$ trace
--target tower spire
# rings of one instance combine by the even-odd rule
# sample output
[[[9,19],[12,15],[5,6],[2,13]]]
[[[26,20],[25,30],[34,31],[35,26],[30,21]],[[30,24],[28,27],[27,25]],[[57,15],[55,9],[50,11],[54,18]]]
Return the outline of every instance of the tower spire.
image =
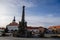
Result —
[[[20,21],[24,22],[25,20],[25,6],[23,6],[22,15],[22,20]]]
[[[15,19],[15,15],[13,21],[13,22],[17,21]]]

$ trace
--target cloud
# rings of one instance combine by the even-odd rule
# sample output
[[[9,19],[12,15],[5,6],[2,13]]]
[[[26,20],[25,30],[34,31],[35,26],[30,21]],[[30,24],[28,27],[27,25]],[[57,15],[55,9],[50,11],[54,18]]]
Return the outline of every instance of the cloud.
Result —
[[[21,14],[22,12],[21,11],[22,10],[22,6],[25,5],[27,8],[35,7],[37,5],[34,2],[36,2],[36,0],[35,1],[27,1],[27,0],[0,0],[0,20],[1,22],[0,22],[0,26],[5,26],[11,22],[12,22],[13,19],[13,16],[16,16],[16,20],[18,22],[21,21]],[[37,26],[38,27],[38,26],[44,26],[44,27],[47,27],[51,25],[59,25],[60,24],[60,17],[55,17],[52,14],[46,15],[46,16],[34,16],[34,15],[29,14],[28,16],[26,16],[26,20],[28,23],[27,24],[32,26]],[[43,1],[41,0],[40,1],[42,1],[41,4],[43,4]],[[46,2],[44,1],[44,5],[47,1]],[[33,12],[31,11],[27,13]],[[37,4],[38,5],[38,4]],[[45,7],[45,6],[44,6]],[[19,14],[20,14],[20,15]],[[30,15],[30,16],[29,15]]]
[[[26,0],[0,0],[0,20],[1,22],[0,22],[0,26],[6,26],[6,24],[7,24],[12,21],[11,20],[12,20],[13,16],[17,16],[20,17],[21,15],[18,14],[21,14],[22,7],[24,5],[29,8],[29,7],[32,7],[35,5],[33,2],[27,2]],[[19,18],[18,18],[19,19]],[[11,20],[10,20],[11,19]],[[18,21],[19,21],[19,20]]]
[[[60,17],[56,17],[48,15],[46,16],[26,16],[25,19],[27,22],[28,26],[29,26],[40,27],[38,26],[48,27],[54,25],[60,25]],[[0,25],[1,26],[3,26],[4,25],[5,26],[10,23],[12,22],[14,16],[0,16],[0,22],[1,20]],[[21,16],[16,16],[16,21],[18,24],[20,20],[21,22]],[[52,14],[51,13],[51,15],[52,15]],[[3,24],[3,25],[2,25],[2,24]]]
[[[37,26],[37,27],[41,26],[48,27],[52,25],[60,25],[60,17],[56,17],[46,16],[30,16],[26,17],[26,19],[28,23],[28,25]]]
[[[10,16],[10,15],[14,15],[14,14],[18,15],[18,11],[20,11],[21,14],[21,9],[24,4],[26,7],[33,7],[35,4],[33,2],[27,2],[26,0],[0,0],[0,5],[1,7],[0,7],[1,11],[3,11],[4,12],[5,11],[4,15],[9,15]],[[2,10],[2,9],[4,9]],[[0,13],[2,13],[0,12]],[[5,10],[6,10],[6,11]]]

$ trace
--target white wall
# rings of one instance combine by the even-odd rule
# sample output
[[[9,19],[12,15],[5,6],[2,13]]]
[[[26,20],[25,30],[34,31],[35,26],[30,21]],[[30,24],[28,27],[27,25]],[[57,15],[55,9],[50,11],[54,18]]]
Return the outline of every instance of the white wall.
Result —
[[[18,30],[18,26],[8,26],[8,30]]]

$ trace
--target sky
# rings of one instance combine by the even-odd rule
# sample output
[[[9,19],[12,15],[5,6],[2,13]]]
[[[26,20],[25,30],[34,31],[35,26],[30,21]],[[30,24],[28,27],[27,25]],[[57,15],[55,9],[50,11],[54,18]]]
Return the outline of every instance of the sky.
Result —
[[[0,27],[7,27],[5,26],[12,22],[14,15],[16,17],[16,21],[18,24],[20,20],[21,21],[22,10],[22,6],[25,5],[25,20],[27,21],[27,25],[30,26],[39,27],[40,26],[47,27],[56,25],[60,25],[60,0],[0,0]]]

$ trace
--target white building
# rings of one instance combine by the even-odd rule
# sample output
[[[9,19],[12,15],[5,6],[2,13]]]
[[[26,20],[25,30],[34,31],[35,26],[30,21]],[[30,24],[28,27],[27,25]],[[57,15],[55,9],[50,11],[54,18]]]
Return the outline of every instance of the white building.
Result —
[[[32,31],[32,33],[37,34],[38,34],[40,33],[38,32],[43,33],[45,29],[41,26],[39,27],[32,27],[28,26],[27,29],[28,31]]]
[[[15,16],[13,20],[10,24],[9,23],[6,27],[8,28],[9,32],[13,31],[18,30],[18,23],[16,23]]]

